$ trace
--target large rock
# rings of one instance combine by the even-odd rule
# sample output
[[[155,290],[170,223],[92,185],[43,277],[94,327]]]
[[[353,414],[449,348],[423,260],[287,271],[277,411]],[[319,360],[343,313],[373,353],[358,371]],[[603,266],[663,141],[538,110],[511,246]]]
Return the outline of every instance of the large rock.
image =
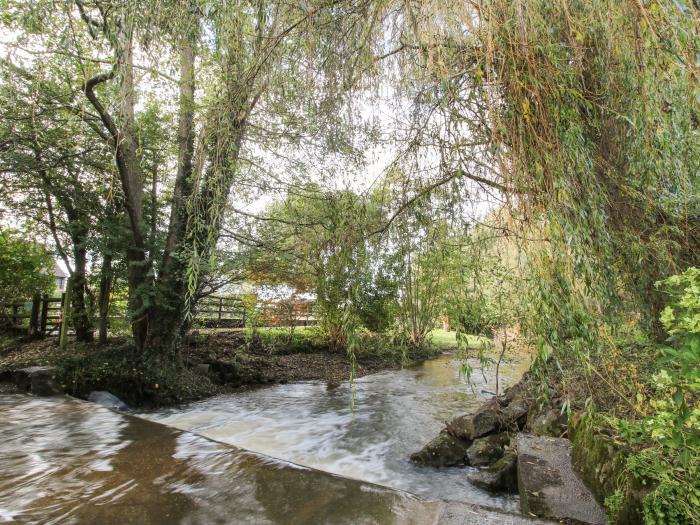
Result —
[[[530,429],[533,434],[541,436],[560,437],[566,432],[566,417],[558,410],[554,408],[551,408],[542,413],[535,416],[530,425]]]
[[[517,435],[517,477],[522,513],[543,517],[561,519],[573,519],[585,524],[600,525],[608,523],[603,509],[598,503],[591,492],[576,475],[571,465],[571,443],[568,439],[544,437],[521,433]]]
[[[34,366],[13,371],[14,380],[17,386],[22,390],[38,396],[47,396],[58,395],[63,393],[55,378],[56,374],[56,367],[46,366]]]
[[[510,428],[514,430],[520,430],[525,426],[530,408],[532,404],[524,397],[516,397],[508,402],[507,406],[502,409],[502,417],[504,422]]]
[[[517,492],[517,453],[510,449],[504,456],[488,467],[469,474],[468,478],[473,484],[491,492]]]
[[[502,405],[504,405],[502,412],[504,421],[511,430],[519,430],[524,429],[532,403],[530,387],[528,383],[527,373],[520,381],[506,390],[503,397]]]
[[[462,439],[470,441],[501,429],[503,427],[502,412],[500,405],[497,398],[493,398],[481,406],[475,413],[462,415],[453,418],[447,425],[447,429],[452,435]]]
[[[87,400],[114,410],[126,411],[130,410],[129,406],[116,396],[106,391],[91,391]]]
[[[532,390],[529,380],[529,372],[526,373],[521,380],[509,387],[503,392],[503,404],[508,404],[517,399],[528,399],[531,394]]]
[[[500,433],[486,436],[481,438],[477,438],[467,450],[468,464],[475,467],[480,467],[492,464],[503,456],[505,449],[509,444],[510,438],[507,433]]]
[[[437,437],[432,440],[419,451],[410,456],[411,461],[426,466],[441,467],[463,465],[467,465],[467,452],[471,442],[454,436],[444,430]]]

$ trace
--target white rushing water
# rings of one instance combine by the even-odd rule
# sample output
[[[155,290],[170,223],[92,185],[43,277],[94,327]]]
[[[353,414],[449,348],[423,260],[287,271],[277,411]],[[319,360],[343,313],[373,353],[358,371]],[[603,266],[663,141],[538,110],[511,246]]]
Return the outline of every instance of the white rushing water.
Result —
[[[475,374],[470,385],[459,373],[459,363],[451,356],[445,355],[413,368],[379,373],[357,379],[353,385],[346,383],[335,385],[317,381],[278,385],[208,399],[180,407],[139,415],[143,417],[260,453],[351,478],[367,481],[429,497],[461,501],[512,510],[519,506],[515,496],[493,496],[470,484],[466,475],[469,467],[438,469],[416,466],[409,461],[409,455],[420,448],[440,431],[445,421],[457,414],[476,409],[495,388],[492,370]],[[501,390],[517,381],[527,365],[521,360],[502,364],[500,382]]]
[[[97,524],[102,525],[193,525],[224,524],[247,525],[420,525],[436,522],[444,509],[438,501],[422,501],[408,494],[302,467],[223,444],[189,433],[62,396],[37,398],[22,394],[0,394],[0,523],[59,525]]]

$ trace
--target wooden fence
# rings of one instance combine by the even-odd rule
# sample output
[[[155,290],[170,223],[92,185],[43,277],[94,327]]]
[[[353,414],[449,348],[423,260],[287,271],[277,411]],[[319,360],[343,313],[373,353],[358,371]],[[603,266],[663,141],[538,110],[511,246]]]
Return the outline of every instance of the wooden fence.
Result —
[[[313,312],[313,303],[309,301],[263,301],[258,306],[259,317],[256,323],[260,326],[277,327],[300,326],[305,326],[317,324],[317,320]]]
[[[211,295],[200,300],[197,306],[195,317],[195,324],[208,328],[237,328],[244,327],[246,323],[246,308],[244,303],[240,298],[235,296],[229,297]]]
[[[249,320],[257,326],[275,327],[290,326],[306,326],[316,324],[317,321],[313,313],[313,303],[309,301],[258,301],[254,308],[247,306],[241,298],[236,296],[228,297],[211,295],[201,300],[198,305],[195,317],[195,324],[208,328],[243,328]]]
[[[253,307],[247,307],[241,297],[208,296],[199,302],[195,317],[195,325],[207,328],[245,328],[247,319],[259,327],[283,327],[316,325],[317,320],[313,312],[313,303],[309,301],[260,301]],[[67,291],[59,297],[35,296],[31,302],[15,301],[0,304],[0,321],[19,331],[24,331],[33,337],[43,337],[58,336],[60,346],[65,347],[69,323],[65,320],[70,317],[70,282]]]
[[[60,297],[36,296],[29,302],[14,301],[0,304],[0,316],[10,328],[18,330],[26,330],[30,336],[57,336],[61,337],[67,329],[64,312],[68,294],[64,293]]]

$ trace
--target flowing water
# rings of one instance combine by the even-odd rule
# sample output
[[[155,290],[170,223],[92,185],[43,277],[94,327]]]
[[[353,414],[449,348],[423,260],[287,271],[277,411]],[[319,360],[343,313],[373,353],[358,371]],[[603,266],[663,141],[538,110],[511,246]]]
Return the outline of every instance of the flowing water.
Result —
[[[417,468],[408,461],[408,455],[434,436],[452,414],[476,408],[486,395],[481,389],[493,389],[491,373],[474,377],[474,392],[459,375],[457,362],[447,355],[411,369],[385,372],[358,379],[354,385],[311,382],[274,386],[210,399],[182,407],[144,414],[150,421],[66,397],[36,398],[20,394],[0,394],[0,523],[101,524],[342,524],[525,523],[521,518],[459,503],[446,504],[436,499],[442,498],[512,510],[516,507],[515,497],[492,497],[467,483],[464,469]],[[527,365],[522,361],[502,366],[502,388],[516,381]]]
[[[0,523],[83,524],[107,525],[230,524],[429,524],[437,522],[444,505],[435,501],[421,501],[411,495],[301,467],[248,452],[134,417],[116,413],[96,405],[63,397],[37,398],[17,394],[0,396]]]
[[[439,432],[446,421],[456,414],[476,409],[494,388],[494,370],[474,374],[470,386],[459,372],[459,363],[451,356],[445,355],[413,368],[379,373],[357,379],[354,384],[328,384],[317,381],[279,385],[207,399],[181,407],[143,414],[146,418],[264,454],[346,477],[366,481],[428,497],[473,503],[517,511],[517,497],[491,495],[469,483],[466,476],[467,468],[436,469],[416,466],[408,460],[410,453],[419,449]],[[517,381],[527,367],[529,359],[523,358],[502,364],[500,372],[501,390]]]

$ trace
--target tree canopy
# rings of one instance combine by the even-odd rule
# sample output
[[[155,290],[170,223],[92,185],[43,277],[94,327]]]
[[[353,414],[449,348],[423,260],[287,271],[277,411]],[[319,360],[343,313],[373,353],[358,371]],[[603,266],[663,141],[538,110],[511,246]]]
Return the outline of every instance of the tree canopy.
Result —
[[[50,254],[44,246],[27,240],[18,231],[0,230],[0,303],[13,303],[19,300],[29,300],[36,294],[47,294],[53,292],[56,285],[54,274],[54,263]]]

